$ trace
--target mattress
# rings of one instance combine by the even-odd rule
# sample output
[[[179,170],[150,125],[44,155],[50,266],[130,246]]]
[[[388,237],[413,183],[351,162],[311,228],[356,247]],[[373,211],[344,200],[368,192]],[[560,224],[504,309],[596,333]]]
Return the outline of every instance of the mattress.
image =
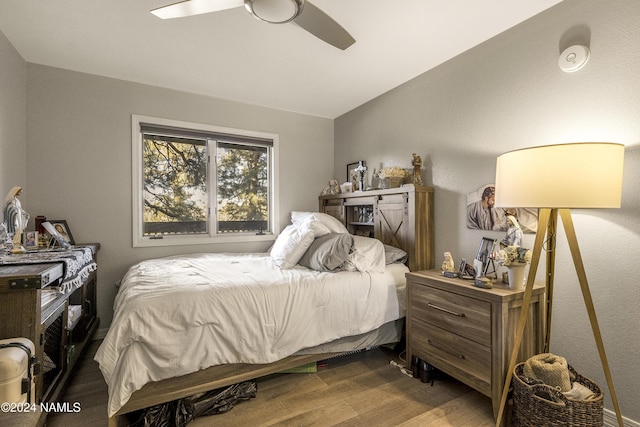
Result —
[[[324,349],[323,345],[347,337],[357,337],[403,317],[405,313],[405,274],[409,270],[402,264],[387,264],[384,273],[356,272],[318,272],[299,266],[284,270],[276,267],[268,253],[246,254],[216,254],[204,253],[147,260],[132,266],[126,274],[114,303],[114,317],[109,330],[95,357],[109,387],[108,414],[113,416],[134,392],[148,382],[184,375],[215,365],[237,363],[270,363],[296,353]]]

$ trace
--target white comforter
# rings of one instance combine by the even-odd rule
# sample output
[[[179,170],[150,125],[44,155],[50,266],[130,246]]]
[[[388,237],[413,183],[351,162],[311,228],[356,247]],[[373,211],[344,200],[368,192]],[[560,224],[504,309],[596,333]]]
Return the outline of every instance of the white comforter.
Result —
[[[144,261],[130,268],[124,278],[114,305],[114,317],[109,330],[95,357],[109,387],[108,414],[112,416],[126,403],[132,393],[148,382],[183,375],[214,365],[232,363],[269,363],[286,357],[302,349],[325,343],[342,337],[364,333],[405,315],[403,299],[406,268],[400,264],[388,265],[385,273],[342,272],[338,273],[316,272],[300,266],[287,270],[276,268],[268,254],[195,254]]]

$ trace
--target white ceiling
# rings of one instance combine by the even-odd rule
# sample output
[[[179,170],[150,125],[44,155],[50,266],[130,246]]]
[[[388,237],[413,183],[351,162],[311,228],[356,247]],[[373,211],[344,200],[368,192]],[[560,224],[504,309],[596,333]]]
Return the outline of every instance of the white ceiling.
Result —
[[[343,52],[321,41],[294,24],[272,25],[256,20],[242,8],[172,20],[162,20],[149,13],[150,9],[171,3],[177,0],[0,0],[0,29],[27,62],[40,64],[142,83],[323,117],[335,118],[550,7],[562,0],[311,0],[315,5],[331,16],[356,38],[356,43]]]

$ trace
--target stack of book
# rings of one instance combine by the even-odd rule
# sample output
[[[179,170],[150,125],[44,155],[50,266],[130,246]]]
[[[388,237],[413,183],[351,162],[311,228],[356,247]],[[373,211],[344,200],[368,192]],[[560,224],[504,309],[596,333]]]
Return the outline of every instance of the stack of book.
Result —
[[[41,307],[43,308],[52,302],[58,297],[59,293],[57,289],[53,288],[49,288],[45,289],[42,289],[41,294]]]

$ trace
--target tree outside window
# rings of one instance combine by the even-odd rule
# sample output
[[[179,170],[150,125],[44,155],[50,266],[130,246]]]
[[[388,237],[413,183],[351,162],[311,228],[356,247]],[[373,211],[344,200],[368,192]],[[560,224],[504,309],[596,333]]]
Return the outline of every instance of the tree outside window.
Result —
[[[217,144],[217,192],[218,232],[253,231],[261,232],[268,229],[268,198],[269,192],[268,151],[266,147],[221,143]]]
[[[206,141],[190,140],[156,136],[147,134],[144,138],[143,147],[144,171],[144,235],[171,234],[207,233],[208,202],[207,197],[207,161],[208,157]]]

